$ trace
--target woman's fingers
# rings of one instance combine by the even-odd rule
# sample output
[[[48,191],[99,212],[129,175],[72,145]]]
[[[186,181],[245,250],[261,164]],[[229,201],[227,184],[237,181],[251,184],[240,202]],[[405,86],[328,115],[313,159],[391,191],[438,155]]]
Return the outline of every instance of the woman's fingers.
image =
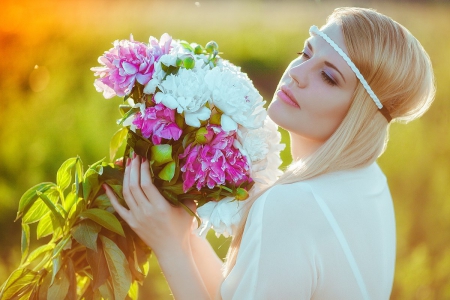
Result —
[[[141,180],[140,176],[141,170],[141,160],[140,156],[135,156],[132,161],[129,167],[130,168],[129,173],[129,187],[130,193],[134,199],[138,206],[146,205],[149,203],[147,198],[141,187]]]
[[[143,157],[140,170],[140,183],[142,190],[146,197],[150,202],[151,203],[157,201],[159,197],[161,197],[160,193],[154,185],[152,181],[151,175],[149,169],[149,163],[147,159]]]
[[[131,192],[130,185],[130,180],[131,164],[132,160],[128,158],[126,169],[125,167],[123,186],[123,193],[124,199],[128,206],[132,211],[136,210],[138,205]]]
[[[110,200],[111,203],[117,213],[126,221],[129,219],[130,212],[120,204],[116,196],[109,186],[107,184],[103,184],[103,188],[104,188],[106,194]]]

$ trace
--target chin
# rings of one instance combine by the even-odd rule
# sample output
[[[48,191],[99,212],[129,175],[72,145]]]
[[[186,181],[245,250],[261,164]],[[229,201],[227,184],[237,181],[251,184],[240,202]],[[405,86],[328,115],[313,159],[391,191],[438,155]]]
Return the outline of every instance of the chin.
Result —
[[[279,126],[283,128],[284,128],[283,124],[286,124],[287,118],[291,118],[285,114],[287,114],[285,104],[280,102],[282,101],[275,98],[274,98],[268,108],[267,112],[269,117]]]

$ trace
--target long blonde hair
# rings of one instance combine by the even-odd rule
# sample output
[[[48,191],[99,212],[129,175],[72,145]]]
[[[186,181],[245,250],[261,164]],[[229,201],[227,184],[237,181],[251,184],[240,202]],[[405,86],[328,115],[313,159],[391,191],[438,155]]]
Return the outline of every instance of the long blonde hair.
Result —
[[[338,22],[341,26],[349,56],[361,72],[377,96],[390,113],[394,121],[406,123],[421,116],[429,107],[433,101],[435,90],[433,71],[429,57],[421,45],[408,30],[390,18],[371,9],[355,8],[338,8],[327,18],[327,22]],[[389,124],[377,108],[373,101],[359,82],[353,94],[352,102],[347,115],[333,134],[318,150],[308,157],[292,164],[274,185],[287,184],[304,180],[321,175],[326,173],[364,167],[372,163],[384,152],[388,139]],[[247,205],[248,209],[243,218],[232,241],[227,257],[224,273],[228,275],[235,264],[244,231],[246,221],[251,205]],[[263,192],[248,200],[252,204]]]

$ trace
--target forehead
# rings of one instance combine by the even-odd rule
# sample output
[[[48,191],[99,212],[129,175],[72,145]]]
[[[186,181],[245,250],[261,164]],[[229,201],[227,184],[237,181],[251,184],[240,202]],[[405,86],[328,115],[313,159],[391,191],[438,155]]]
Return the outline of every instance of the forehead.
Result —
[[[346,78],[354,75],[351,69],[342,57],[338,54],[334,48],[330,45],[321,37],[313,33],[310,33],[311,37],[307,39],[305,43],[309,42],[313,48],[315,55],[320,56],[324,58],[324,60],[328,61],[335,65],[343,73]],[[339,46],[344,53],[348,55],[347,47],[346,47],[341,27],[337,22],[331,22],[319,29],[323,32]]]

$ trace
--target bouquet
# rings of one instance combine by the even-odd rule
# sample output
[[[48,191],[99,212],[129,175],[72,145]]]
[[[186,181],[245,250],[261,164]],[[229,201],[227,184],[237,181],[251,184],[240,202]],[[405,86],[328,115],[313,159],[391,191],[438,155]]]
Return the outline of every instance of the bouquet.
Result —
[[[113,48],[99,58],[100,67],[91,68],[99,78],[95,80],[95,87],[106,99],[115,96],[123,97],[128,104],[120,106],[124,116],[117,122],[123,126],[116,134],[111,145],[111,159],[113,159],[118,148],[126,138],[127,142],[124,158],[129,157],[132,151],[148,159],[155,184],[168,201],[174,204],[184,206],[183,200],[191,199],[197,202],[199,216],[203,220],[201,232],[205,233],[207,228],[213,227],[218,234],[232,234],[233,228],[239,221],[240,201],[247,199],[250,192],[255,193],[260,187],[252,188],[254,184],[267,185],[275,181],[280,174],[279,167],[281,163],[280,152],[284,147],[280,142],[281,138],[276,125],[268,118],[264,106],[265,102],[245,73],[219,55],[217,42],[211,41],[204,47],[195,43],[173,40],[168,34],[164,34],[159,41],[151,36],[148,45],[134,41],[132,35],[130,40],[116,41]]]
[[[237,67],[220,57],[217,43],[209,42],[206,46],[174,40],[167,33],[158,40],[151,36],[148,44],[130,40],[115,41],[113,47],[99,58],[100,67],[92,68],[96,77],[94,86],[106,98],[117,96],[125,98],[119,107],[122,115],[118,122],[121,127],[113,136],[110,146],[110,160],[115,161],[118,150],[126,142],[122,158],[126,159],[135,153],[148,159],[155,185],[166,199],[174,205],[181,206],[194,215],[182,202],[187,199],[194,199],[198,206],[196,218],[201,223],[200,234],[212,227],[219,234],[233,234],[233,229],[240,219],[240,212],[249,196],[277,179],[281,162],[279,153],[283,148],[276,125],[267,117],[263,100],[247,76]],[[28,189],[20,200],[17,219],[22,218],[22,263],[0,287],[0,299],[137,299],[138,290],[149,270],[148,259],[152,251],[114,211],[101,186],[106,183],[114,190],[119,199],[123,199],[122,192],[123,168],[120,163],[108,163],[102,160],[91,165],[84,172],[81,158],[69,158],[57,172],[56,183],[45,182]],[[36,239],[50,237],[50,242],[30,251],[30,226],[37,222]]]

